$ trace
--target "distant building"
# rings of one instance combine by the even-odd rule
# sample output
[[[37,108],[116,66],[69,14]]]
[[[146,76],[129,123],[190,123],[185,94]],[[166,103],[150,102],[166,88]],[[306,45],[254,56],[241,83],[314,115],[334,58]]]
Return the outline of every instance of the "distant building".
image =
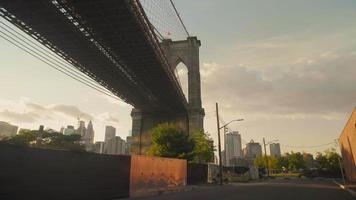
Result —
[[[65,128],[63,127],[61,127],[59,132],[63,134],[64,134],[64,132]]]
[[[352,113],[343,130],[340,136],[338,141],[340,146],[340,150],[341,150],[343,166],[345,170],[345,175],[348,180],[352,182],[356,182],[356,108],[355,108]]]
[[[116,137],[112,138],[107,142],[105,142],[105,153],[108,154],[115,154],[113,155],[120,154],[125,154],[125,140],[122,139],[118,136],[114,136]]]
[[[70,135],[77,134],[77,132],[74,127],[75,126],[69,125],[65,128],[64,127],[63,134],[66,135]]]
[[[281,153],[280,144],[278,143],[272,143],[269,145],[270,151],[270,155],[276,157],[281,157]]]
[[[104,142],[108,142],[108,141],[116,136],[116,129],[112,126],[106,126],[105,133],[105,137]]]
[[[246,144],[245,157],[250,160],[252,160],[256,158],[257,157],[262,156],[262,148],[260,144],[259,143],[255,143],[252,139],[250,142]]]
[[[0,140],[7,137],[11,137],[16,135],[18,130],[18,126],[11,125],[11,124],[6,122],[0,121]]]
[[[78,134],[81,134],[79,135],[84,136],[86,134],[86,130],[85,123],[84,121],[79,121],[78,124],[78,129],[77,130]]]
[[[44,127],[45,126],[41,125],[39,127],[39,132],[43,132],[44,131]]]
[[[82,137],[82,141],[85,146],[86,150],[89,151],[93,150],[92,147],[93,149],[94,137],[94,131],[92,123],[92,121],[89,121],[85,134]]]
[[[242,154],[244,158],[247,158],[247,151],[246,147],[242,149]]]
[[[99,142],[95,142],[94,148],[94,152],[96,153],[103,154],[104,152],[104,147],[105,143],[101,141],[97,141]]]
[[[241,139],[241,135],[236,131],[235,131],[225,134],[225,160],[226,158],[225,162],[226,166],[233,166],[232,161],[230,161],[234,158],[241,158],[242,156],[242,150]]]
[[[125,154],[130,155],[131,153],[131,146],[133,139],[133,137],[131,136],[127,136],[126,138],[125,153]]]
[[[221,157],[222,165],[225,166],[226,166],[226,155],[225,150],[222,150],[221,153]],[[219,164],[219,161],[218,162]]]
[[[246,158],[238,157],[234,157],[230,159],[230,164],[231,164],[230,166],[244,167],[248,167],[248,165],[249,167],[248,162]]]

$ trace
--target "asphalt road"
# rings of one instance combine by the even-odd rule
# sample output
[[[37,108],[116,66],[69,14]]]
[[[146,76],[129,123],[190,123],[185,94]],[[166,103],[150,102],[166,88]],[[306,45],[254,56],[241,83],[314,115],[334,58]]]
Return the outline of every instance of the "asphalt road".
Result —
[[[355,199],[346,191],[342,189],[330,180],[320,180],[298,179],[291,180],[275,180],[253,183],[244,183],[232,184],[221,186],[198,186],[193,188],[192,191],[180,192],[142,198],[138,198],[136,199],[153,200],[176,200],[180,199],[189,200],[262,200],[313,200],[350,200]]]

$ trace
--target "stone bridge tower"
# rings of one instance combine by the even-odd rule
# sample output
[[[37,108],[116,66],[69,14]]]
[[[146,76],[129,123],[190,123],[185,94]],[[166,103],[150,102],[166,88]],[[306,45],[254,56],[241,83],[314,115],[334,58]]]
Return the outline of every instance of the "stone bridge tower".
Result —
[[[164,40],[161,44],[170,65],[172,71],[174,71],[178,64],[182,63],[187,67],[188,73],[188,113],[183,115],[171,116],[165,116],[155,115],[148,113],[144,113],[139,110],[134,108],[131,113],[132,121],[132,136],[131,153],[138,154],[145,154],[151,145],[151,137],[150,130],[160,123],[167,122],[174,123],[184,130],[189,131],[189,135],[195,130],[203,130],[203,121],[205,114],[203,107],[202,109],[201,92],[200,70],[199,63],[199,48],[201,44],[197,37],[188,37],[187,40],[177,41],[173,41],[169,39]]]
[[[201,92],[200,68],[199,61],[199,47],[201,46],[201,42],[195,37],[188,37],[187,40],[178,41],[174,41],[167,39],[162,42],[162,47],[166,54],[169,63],[173,70],[173,72],[179,63],[183,63],[187,67],[188,73],[188,99],[189,107],[188,111],[189,131],[190,133],[197,129],[203,130],[203,120],[205,115],[204,110],[202,107]]]

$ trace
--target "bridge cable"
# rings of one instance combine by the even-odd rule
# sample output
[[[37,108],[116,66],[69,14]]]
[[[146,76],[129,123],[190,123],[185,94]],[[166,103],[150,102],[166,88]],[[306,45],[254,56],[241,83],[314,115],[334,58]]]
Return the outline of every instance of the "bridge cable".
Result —
[[[186,33],[170,1],[171,0],[139,0],[148,18],[150,23],[154,29],[157,36],[161,41],[168,38],[177,40],[178,39],[186,39]]]
[[[0,23],[6,26],[8,28],[3,27],[0,25],[1,28],[9,33],[29,46],[36,50],[36,52],[40,52],[49,58],[64,66],[69,70],[65,70],[67,71],[71,71],[75,73],[75,74],[79,76],[79,78],[84,79],[94,85],[101,87],[105,91],[110,93],[110,91],[98,84],[92,79],[84,73],[80,71],[71,64],[68,62],[59,57],[51,51],[43,47],[43,45],[36,44],[35,42],[29,39],[17,31],[6,24],[0,21]],[[12,32],[14,32],[20,36],[16,35]],[[31,44],[27,43],[30,42]],[[11,31],[8,30],[11,29]]]
[[[172,6],[173,7],[176,14],[178,18],[186,33],[188,37],[190,36],[184,23],[183,22],[181,17],[176,8],[174,2],[173,4],[173,0],[170,0],[170,2]]]
[[[74,75],[69,72],[65,70],[59,65],[50,60],[42,55],[39,54],[25,46],[12,37],[8,35],[2,31],[0,31],[0,37],[14,45],[20,49],[31,55],[36,58],[60,72],[82,83],[95,90],[115,99],[118,100],[122,101],[122,100],[115,96],[103,90],[102,87],[98,87],[98,85],[93,84],[82,78]]]

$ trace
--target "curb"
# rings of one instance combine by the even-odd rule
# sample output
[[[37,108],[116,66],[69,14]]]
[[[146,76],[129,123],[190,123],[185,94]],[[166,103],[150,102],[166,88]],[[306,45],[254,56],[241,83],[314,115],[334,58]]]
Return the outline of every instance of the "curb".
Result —
[[[173,193],[184,192],[192,191],[194,188],[194,186],[180,186],[178,187],[172,187],[156,189],[147,190],[143,192],[139,192],[135,194],[130,194],[130,197],[128,198],[132,199],[144,197],[156,196],[169,194]]]
[[[343,185],[340,183],[334,180],[332,181],[342,189],[347,191],[354,197],[356,197],[356,192],[348,188],[344,185]]]

